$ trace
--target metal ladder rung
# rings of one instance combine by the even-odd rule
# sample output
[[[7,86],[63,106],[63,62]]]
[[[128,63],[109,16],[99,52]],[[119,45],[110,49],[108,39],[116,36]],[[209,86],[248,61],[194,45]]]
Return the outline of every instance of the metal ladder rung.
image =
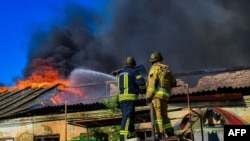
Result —
[[[161,140],[159,141],[180,141],[180,138],[176,136],[177,137],[172,137]]]

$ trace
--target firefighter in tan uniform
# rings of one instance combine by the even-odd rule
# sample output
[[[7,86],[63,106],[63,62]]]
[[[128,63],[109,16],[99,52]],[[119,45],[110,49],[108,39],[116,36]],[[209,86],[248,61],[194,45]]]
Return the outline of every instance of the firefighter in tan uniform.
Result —
[[[160,52],[153,52],[150,56],[150,61],[152,64],[148,76],[147,85],[147,89],[146,93],[147,103],[153,102],[152,103],[154,111],[154,115],[155,119],[154,118],[155,131],[156,139],[163,139],[164,135],[164,131],[166,133],[168,137],[173,136],[174,136],[174,130],[172,126],[168,117],[167,111],[168,107],[168,102],[170,95],[171,88],[176,86],[176,80],[171,71],[168,65],[163,64],[162,62],[163,58]]]

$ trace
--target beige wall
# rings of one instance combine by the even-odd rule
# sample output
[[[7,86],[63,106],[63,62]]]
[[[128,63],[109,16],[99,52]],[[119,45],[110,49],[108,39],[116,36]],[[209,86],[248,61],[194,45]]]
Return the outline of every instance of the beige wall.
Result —
[[[15,141],[33,141],[34,136],[40,135],[44,135],[59,134],[60,136],[60,141],[65,141],[65,123],[64,119],[59,121],[40,122],[36,123],[24,123],[21,125],[16,125],[12,126],[10,125],[3,127],[1,125],[0,130],[0,138],[8,137],[12,137],[15,138]],[[67,125],[67,138],[68,140],[80,135],[80,133],[86,133],[86,129],[82,127],[73,126],[71,125]]]

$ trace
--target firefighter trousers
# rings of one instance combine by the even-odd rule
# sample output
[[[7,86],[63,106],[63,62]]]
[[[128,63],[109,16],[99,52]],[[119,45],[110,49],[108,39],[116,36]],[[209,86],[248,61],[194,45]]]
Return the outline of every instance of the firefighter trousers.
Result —
[[[154,118],[155,116],[154,122],[156,134],[163,134],[164,132],[168,134],[169,131],[173,132],[173,130],[170,120],[168,116],[167,109],[168,111],[168,101],[161,99],[157,98],[153,98],[152,101],[152,103],[154,111]]]
[[[135,107],[135,101],[129,100],[131,101],[121,101],[120,104],[122,113],[122,117],[120,133],[120,141],[126,141],[131,135],[131,137],[136,135],[134,134],[135,128],[134,123]]]

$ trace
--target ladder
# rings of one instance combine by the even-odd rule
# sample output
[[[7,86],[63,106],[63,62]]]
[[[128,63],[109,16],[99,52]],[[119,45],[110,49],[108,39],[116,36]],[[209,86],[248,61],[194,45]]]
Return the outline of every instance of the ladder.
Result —
[[[175,136],[161,140],[159,141],[180,141],[180,138],[178,136]]]

